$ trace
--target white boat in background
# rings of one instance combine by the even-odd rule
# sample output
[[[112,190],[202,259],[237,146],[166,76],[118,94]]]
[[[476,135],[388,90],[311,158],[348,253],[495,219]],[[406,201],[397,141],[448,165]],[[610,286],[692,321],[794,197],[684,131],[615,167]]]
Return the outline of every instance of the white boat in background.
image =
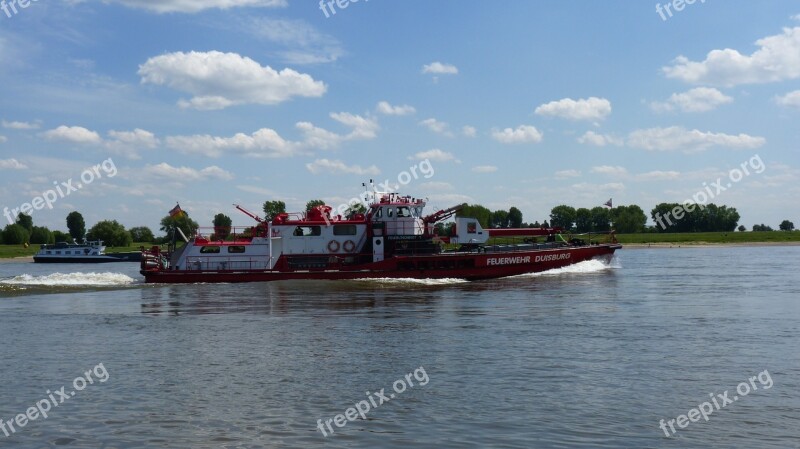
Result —
[[[138,262],[140,259],[140,253],[124,253],[106,254],[104,245],[102,241],[92,241],[81,244],[73,244],[62,242],[50,245],[41,245],[40,249],[34,257],[34,262],[39,263],[99,263],[122,262]]]

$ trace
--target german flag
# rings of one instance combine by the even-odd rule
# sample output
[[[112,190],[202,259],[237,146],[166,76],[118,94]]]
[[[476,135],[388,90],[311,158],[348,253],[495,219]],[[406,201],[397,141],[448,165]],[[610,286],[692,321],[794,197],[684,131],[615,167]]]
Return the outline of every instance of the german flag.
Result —
[[[178,203],[174,208],[169,211],[169,216],[172,218],[176,218],[181,216],[185,214]]]

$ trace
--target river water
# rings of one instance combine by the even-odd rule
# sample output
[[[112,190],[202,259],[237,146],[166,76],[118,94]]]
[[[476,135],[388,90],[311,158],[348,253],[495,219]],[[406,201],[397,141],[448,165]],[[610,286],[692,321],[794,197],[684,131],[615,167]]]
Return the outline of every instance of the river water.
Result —
[[[552,272],[484,282],[362,281],[160,286],[143,285],[135,264],[80,266],[0,262],[0,416],[6,424],[0,431],[0,448],[312,448],[483,448],[688,448],[799,448],[800,440],[800,247],[708,248],[622,249],[609,265],[592,261]],[[689,410],[704,408],[706,418]]]

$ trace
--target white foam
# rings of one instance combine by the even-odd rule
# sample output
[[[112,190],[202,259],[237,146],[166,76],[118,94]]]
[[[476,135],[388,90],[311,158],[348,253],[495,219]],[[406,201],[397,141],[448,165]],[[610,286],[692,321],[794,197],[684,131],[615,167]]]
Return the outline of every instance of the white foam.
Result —
[[[364,282],[368,282],[382,284],[396,285],[411,284],[429,286],[449,285],[467,283],[465,279],[453,278],[429,279],[403,278],[364,278],[362,279],[357,279],[354,281]]]
[[[616,257],[609,263],[598,260],[592,259],[563,267],[541,272],[524,274],[515,277],[527,277],[550,276],[555,276],[565,274],[575,274],[594,273],[603,271],[614,268],[621,268],[616,261]]]
[[[119,273],[105,272],[107,273],[56,273],[40,276],[34,276],[27,274],[20,275],[10,279],[4,280],[0,280],[0,284],[22,286],[115,286],[128,285],[134,283],[134,279],[126,275]]]

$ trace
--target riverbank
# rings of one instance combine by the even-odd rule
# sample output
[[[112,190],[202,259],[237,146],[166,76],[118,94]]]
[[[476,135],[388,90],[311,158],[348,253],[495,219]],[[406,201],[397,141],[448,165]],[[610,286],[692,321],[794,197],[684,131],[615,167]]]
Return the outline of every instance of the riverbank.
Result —
[[[754,245],[758,244],[779,245],[785,245],[800,244],[800,231],[774,231],[770,232],[715,232],[693,233],[652,233],[630,234],[618,234],[617,238],[620,243],[631,246],[666,245],[666,247],[680,245],[704,246],[711,245],[734,245],[745,244]]]
[[[38,252],[40,245],[36,244],[34,245],[30,245],[26,248],[21,245],[0,245],[0,260],[20,261],[24,261],[29,258],[31,262],[33,257]],[[141,246],[148,248],[153,245],[150,243],[137,243],[127,247],[110,247],[106,248],[106,254],[111,253],[117,253],[136,252],[140,251]]]

